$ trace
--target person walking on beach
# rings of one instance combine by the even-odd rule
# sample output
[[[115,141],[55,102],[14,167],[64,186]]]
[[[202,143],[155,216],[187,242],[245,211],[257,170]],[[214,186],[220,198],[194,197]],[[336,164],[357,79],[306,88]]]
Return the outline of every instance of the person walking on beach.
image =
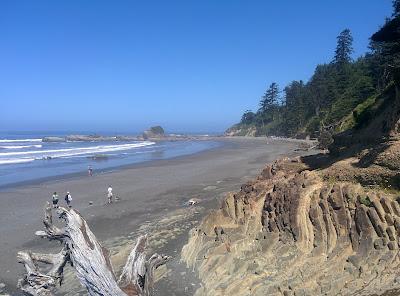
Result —
[[[93,176],[93,170],[91,166],[88,166],[88,176],[91,176],[89,177]]]
[[[52,200],[53,208],[58,208],[58,203],[59,199],[57,193],[58,192],[54,192],[52,196]]]
[[[70,193],[71,192],[67,192],[67,194],[65,196],[65,201],[69,208],[71,208],[71,205],[72,197]]]
[[[113,193],[112,192],[113,189],[112,188],[110,184],[107,190],[108,205],[109,204],[113,203],[112,202]]]

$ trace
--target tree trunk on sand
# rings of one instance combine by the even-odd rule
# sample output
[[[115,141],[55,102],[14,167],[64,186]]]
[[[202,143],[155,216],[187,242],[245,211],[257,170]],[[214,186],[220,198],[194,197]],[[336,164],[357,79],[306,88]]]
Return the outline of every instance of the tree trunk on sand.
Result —
[[[169,257],[156,254],[147,259],[146,250],[147,236],[139,237],[127,260],[119,280],[117,280],[111,263],[108,250],[100,244],[81,215],[74,209],[58,208],[57,213],[60,219],[64,220],[66,224],[62,229],[55,226],[52,221],[52,207],[47,203],[43,222],[45,227],[45,231],[37,231],[35,234],[41,237],[60,241],[64,247],[58,254],[43,254],[28,252],[18,252],[18,261],[25,265],[26,275],[18,281],[18,287],[28,295],[47,296],[52,296],[58,282],[61,286],[63,278],[63,270],[66,264],[71,263],[82,285],[86,287],[89,295],[120,296],[144,296],[151,295],[154,278],[154,270],[166,262]],[[43,264],[52,266],[49,268],[42,268]]]

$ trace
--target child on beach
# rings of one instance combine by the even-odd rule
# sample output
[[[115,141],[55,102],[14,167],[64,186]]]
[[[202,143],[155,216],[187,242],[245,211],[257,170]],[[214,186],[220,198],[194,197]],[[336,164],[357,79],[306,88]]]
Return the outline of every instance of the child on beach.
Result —
[[[52,196],[52,200],[53,208],[58,208],[58,199],[59,201],[58,197],[57,192],[54,192]]]
[[[70,206],[72,200],[72,196],[71,196],[70,192],[66,192],[68,193],[65,195],[65,200],[69,208],[71,208],[71,204]]]
[[[113,203],[112,202],[113,193],[112,192],[113,189],[112,188],[110,184],[107,190],[108,205],[109,204]]]

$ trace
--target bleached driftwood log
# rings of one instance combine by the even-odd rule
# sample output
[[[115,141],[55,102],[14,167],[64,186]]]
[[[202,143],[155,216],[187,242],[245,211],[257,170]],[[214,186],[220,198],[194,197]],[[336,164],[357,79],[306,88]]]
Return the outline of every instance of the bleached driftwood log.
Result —
[[[43,254],[28,252],[18,252],[18,261],[25,265],[26,275],[18,281],[18,287],[28,295],[49,296],[53,294],[57,284],[62,284],[64,267],[68,262],[72,265],[82,285],[86,287],[89,295],[132,296],[151,295],[154,278],[154,270],[167,261],[169,257],[156,254],[147,259],[146,252],[147,236],[139,237],[127,260],[120,277],[117,282],[110,258],[108,250],[101,245],[91,231],[85,219],[74,209],[58,208],[57,212],[60,218],[65,221],[65,227],[59,228],[53,224],[52,207],[47,203],[43,222],[45,227],[45,231],[37,231],[36,235],[53,240],[59,240],[63,246],[61,251],[57,254]],[[51,268],[40,268],[39,264],[51,265]]]

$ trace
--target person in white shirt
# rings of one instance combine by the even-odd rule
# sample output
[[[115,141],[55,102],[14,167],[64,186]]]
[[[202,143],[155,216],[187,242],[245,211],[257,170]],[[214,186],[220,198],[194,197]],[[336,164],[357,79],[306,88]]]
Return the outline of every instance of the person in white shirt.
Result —
[[[65,195],[65,200],[69,208],[71,208],[71,205],[72,197],[70,193],[71,192],[67,192],[66,197]]]
[[[113,189],[112,188],[110,184],[107,190],[108,205],[109,204],[113,203],[112,202],[113,193],[112,192]]]

